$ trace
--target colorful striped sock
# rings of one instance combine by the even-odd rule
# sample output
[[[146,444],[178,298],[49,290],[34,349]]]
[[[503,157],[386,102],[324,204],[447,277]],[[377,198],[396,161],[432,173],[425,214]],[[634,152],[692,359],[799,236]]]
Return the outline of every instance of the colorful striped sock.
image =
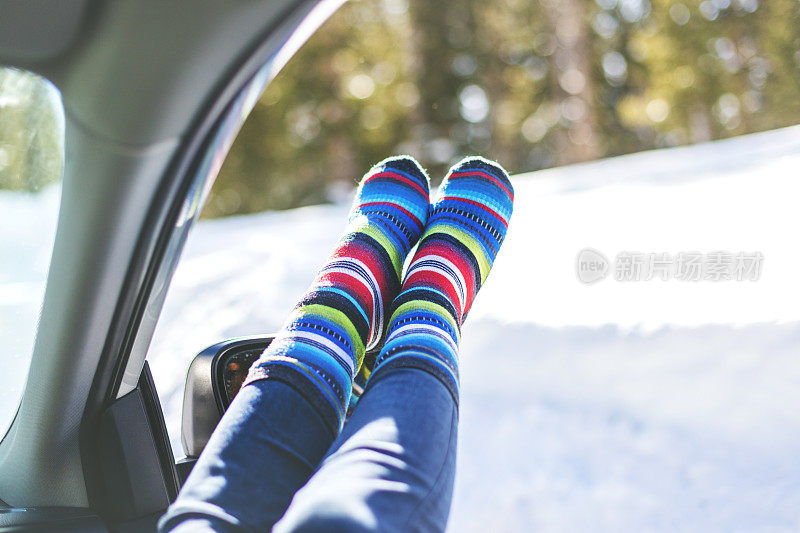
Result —
[[[263,379],[278,379],[296,388],[313,403],[335,434],[339,431],[350,399],[353,378],[361,365],[365,350],[382,342],[389,304],[399,291],[402,267],[409,250],[418,240],[426,224],[429,207],[429,188],[427,175],[413,158],[404,156],[386,159],[372,168],[361,181],[344,235],[281,331],[251,368],[247,383]]]
[[[440,379],[458,402],[458,347],[461,327],[476,294],[486,279],[505,236],[513,205],[513,188],[505,171],[497,164],[479,157],[464,159],[451,169],[440,188],[437,200],[432,207],[427,227],[405,277],[401,292],[393,303],[393,312],[387,332],[387,339],[378,357],[368,386],[392,369],[410,367],[426,370]]]

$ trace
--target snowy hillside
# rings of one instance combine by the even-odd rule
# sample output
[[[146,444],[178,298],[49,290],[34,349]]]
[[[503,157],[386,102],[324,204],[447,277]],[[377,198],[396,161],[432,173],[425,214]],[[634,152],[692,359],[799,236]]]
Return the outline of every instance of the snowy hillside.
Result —
[[[458,475],[450,524],[452,532],[522,531],[796,531],[800,526],[800,464],[796,459],[800,438],[800,282],[799,211],[800,126],[699,146],[657,151],[513,177],[517,199],[508,238],[464,328],[462,350],[462,401]],[[349,205],[345,203],[202,222],[193,231],[174,280],[149,355],[176,452],[180,456],[179,421],[185,371],[192,357],[206,346],[229,337],[275,331],[312,278],[341,231]],[[580,282],[575,273],[577,253],[588,246],[613,259],[618,253],[760,252],[764,258],[759,281],[615,281],[612,276],[589,286]],[[4,331],[12,331],[23,302],[27,314],[40,289],[24,280],[9,281],[0,263],[0,295],[17,299],[0,301]],[[0,196],[2,207],[18,201]]]
[[[508,239],[464,329],[462,375],[463,396],[457,488],[451,519],[451,531],[788,531],[800,528],[800,466],[795,458],[800,440],[800,322],[797,230],[800,218],[796,205],[800,192],[800,127],[698,146],[652,152],[514,177],[517,202]],[[176,276],[150,356],[172,429],[177,436],[183,371],[196,351],[223,338],[276,330],[329,251],[343,225],[348,205],[338,204],[201,223],[194,232]],[[590,287],[579,282],[575,272],[576,253],[589,246],[611,257],[620,252],[759,251],[765,256],[760,281],[696,282],[619,282],[609,278]]]

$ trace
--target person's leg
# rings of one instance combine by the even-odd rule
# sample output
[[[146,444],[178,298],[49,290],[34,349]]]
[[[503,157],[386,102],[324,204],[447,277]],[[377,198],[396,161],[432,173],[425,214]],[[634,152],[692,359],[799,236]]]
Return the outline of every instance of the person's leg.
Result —
[[[368,381],[366,391],[319,468],[304,487],[298,491],[283,518],[275,525],[275,532],[382,532],[443,531],[446,525],[454,483],[458,392],[458,344],[461,326],[475,296],[485,280],[504,239],[513,204],[513,189],[504,170],[497,165],[479,158],[469,158],[453,168],[446,177],[430,215],[428,226],[406,275],[400,295],[395,299],[387,338]]]
[[[351,393],[352,380],[363,359],[365,348],[378,343],[383,336],[386,308],[398,292],[402,262],[423,231],[429,208],[428,183],[425,173],[412,158],[391,158],[374,167],[361,182],[345,233],[331,257],[276,338],[251,368],[247,381],[229,407],[173,505],[160,522],[160,531],[267,531],[283,513],[295,491],[307,481],[340,430]]]
[[[415,368],[396,369],[369,388],[359,402],[320,468],[295,496],[285,515],[275,526],[274,533],[310,531],[332,533],[439,531],[444,530],[449,510],[454,478],[457,429],[457,406],[449,390],[433,375]]]
[[[295,491],[306,482],[318,465],[335,436],[313,405],[303,394],[288,384],[275,380],[262,380],[243,387],[230,405],[177,498],[160,522],[158,530],[174,532],[205,531],[225,532],[266,531],[285,511]]]

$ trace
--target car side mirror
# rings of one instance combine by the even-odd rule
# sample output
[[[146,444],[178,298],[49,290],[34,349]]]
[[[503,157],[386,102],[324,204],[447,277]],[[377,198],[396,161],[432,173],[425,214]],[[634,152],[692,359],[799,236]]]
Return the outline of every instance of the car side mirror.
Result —
[[[223,341],[207,348],[197,355],[189,366],[184,394],[182,416],[181,439],[184,450],[188,458],[195,458],[200,455],[223,414],[240,388],[252,364],[261,354],[274,338],[274,334],[262,336],[240,337]]]
[[[193,359],[188,370],[185,387],[182,414],[181,441],[188,460],[188,467],[179,463],[179,475],[183,480],[188,473],[181,469],[190,467],[203,450],[225,411],[241,387],[251,366],[274,339],[276,335],[263,335],[229,339],[206,348]],[[363,390],[358,383],[354,383],[350,409],[354,407]],[[380,351],[378,346],[365,354],[365,361],[374,361]]]

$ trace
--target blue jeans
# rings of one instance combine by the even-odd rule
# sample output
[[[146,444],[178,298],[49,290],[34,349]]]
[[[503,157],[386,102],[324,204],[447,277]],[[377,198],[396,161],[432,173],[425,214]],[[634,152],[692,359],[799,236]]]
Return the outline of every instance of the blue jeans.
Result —
[[[369,386],[339,435],[334,435],[309,401],[291,385],[275,380],[258,381],[243,387],[227,410],[175,502],[160,521],[160,532],[214,531],[221,532],[327,532],[379,532],[444,531],[448,517],[454,482],[458,415],[456,401],[449,390],[434,376],[416,368],[389,369]]]

